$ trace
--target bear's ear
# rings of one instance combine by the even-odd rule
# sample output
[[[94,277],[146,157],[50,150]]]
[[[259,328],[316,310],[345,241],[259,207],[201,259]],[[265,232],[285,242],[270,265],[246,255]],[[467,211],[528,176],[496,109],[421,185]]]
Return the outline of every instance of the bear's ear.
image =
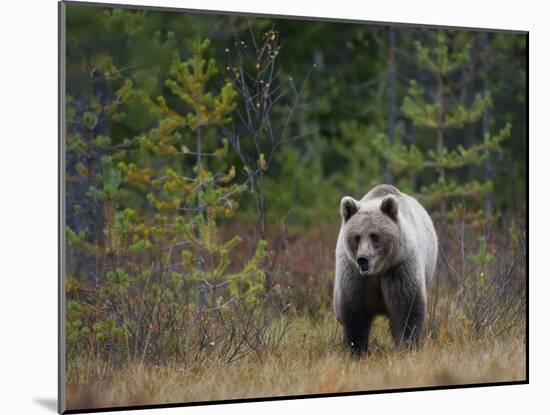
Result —
[[[381,206],[380,208],[383,213],[390,217],[393,221],[397,222],[398,214],[398,203],[395,197],[390,195],[390,196],[385,197],[382,201]]]
[[[357,202],[353,198],[349,196],[345,196],[341,201],[340,207],[340,211],[343,221],[346,222],[358,211],[358,206]]]

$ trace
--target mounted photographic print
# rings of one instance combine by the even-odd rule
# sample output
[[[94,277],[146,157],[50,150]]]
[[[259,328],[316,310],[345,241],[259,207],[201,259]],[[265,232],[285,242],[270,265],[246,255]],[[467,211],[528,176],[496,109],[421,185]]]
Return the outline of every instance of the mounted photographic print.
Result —
[[[100,4],[67,1],[59,3],[60,45],[60,197],[59,412],[144,408],[476,386],[527,383],[527,81],[528,32],[462,28]]]

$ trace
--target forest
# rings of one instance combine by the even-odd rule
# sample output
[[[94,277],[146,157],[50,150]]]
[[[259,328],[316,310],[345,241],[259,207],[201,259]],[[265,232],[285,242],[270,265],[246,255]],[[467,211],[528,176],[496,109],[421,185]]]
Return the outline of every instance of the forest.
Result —
[[[65,264],[67,409],[187,402],[525,380],[526,374],[526,228],[527,160],[526,35],[513,32],[246,16],[104,7],[66,3],[64,166],[65,174]],[[429,289],[427,320],[419,350],[395,350],[385,318],[375,320],[372,350],[361,359],[350,356],[343,344],[341,328],[332,310],[335,244],[340,224],[339,201],[348,194],[359,200],[373,185],[388,183],[417,198],[432,216],[440,242],[436,277]]]

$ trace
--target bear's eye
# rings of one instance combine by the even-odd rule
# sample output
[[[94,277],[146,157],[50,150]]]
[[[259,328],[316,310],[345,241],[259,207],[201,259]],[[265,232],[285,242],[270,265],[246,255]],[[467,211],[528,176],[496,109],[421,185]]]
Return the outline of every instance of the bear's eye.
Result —
[[[360,235],[355,235],[354,237],[354,241],[356,245],[358,245],[360,241],[361,238]]]
[[[371,240],[374,244],[378,243],[380,240],[380,236],[377,234],[373,233],[372,232],[369,236]]]

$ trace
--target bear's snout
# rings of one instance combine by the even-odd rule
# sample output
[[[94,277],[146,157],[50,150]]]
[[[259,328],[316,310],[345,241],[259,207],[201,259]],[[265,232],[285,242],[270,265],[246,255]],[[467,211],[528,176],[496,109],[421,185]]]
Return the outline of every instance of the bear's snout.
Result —
[[[361,274],[364,275],[368,273],[369,271],[369,259],[370,258],[365,255],[360,255],[357,259],[357,264],[359,268]]]

